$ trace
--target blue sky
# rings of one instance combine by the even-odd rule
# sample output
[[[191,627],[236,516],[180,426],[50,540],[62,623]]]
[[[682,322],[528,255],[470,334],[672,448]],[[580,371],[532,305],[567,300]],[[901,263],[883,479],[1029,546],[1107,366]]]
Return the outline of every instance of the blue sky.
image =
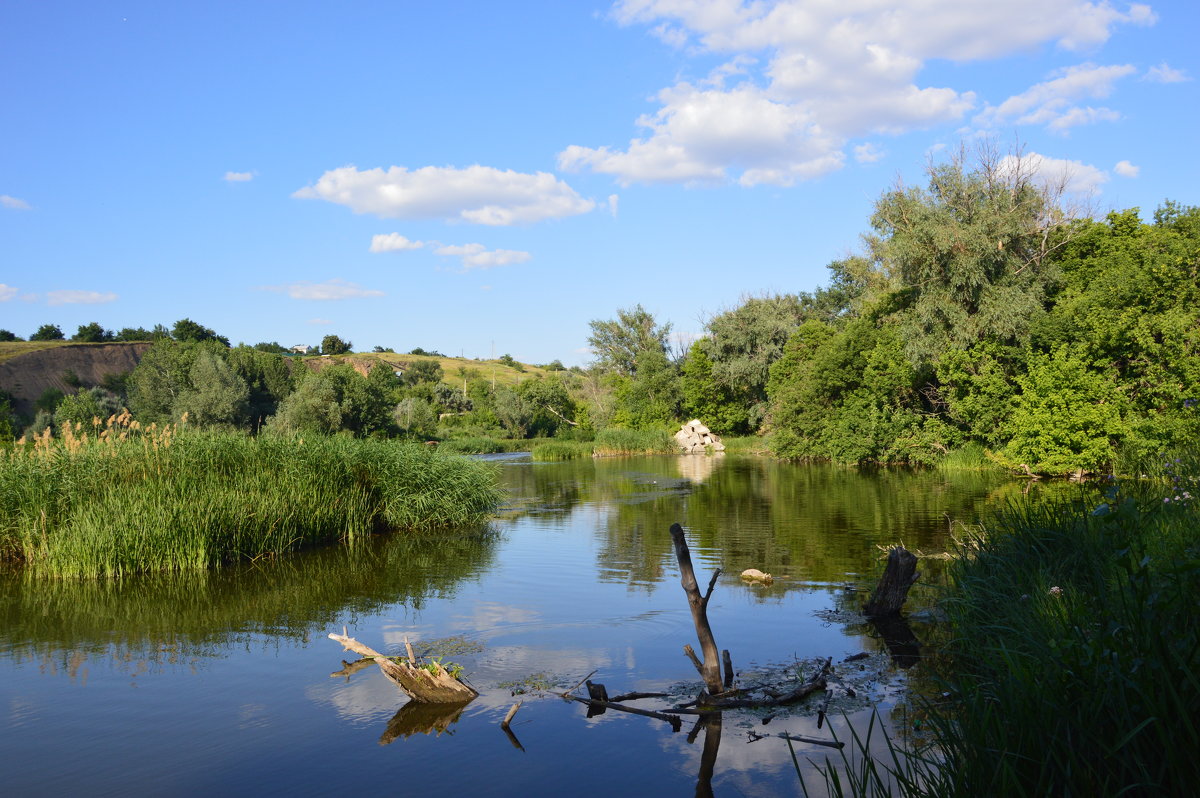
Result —
[[[925,162],[990,139],[1003,151],[1020,141],[1025,157],[1049,178],[1066,175],[1076,196],[1100,211],[1140,206],[1146,218],[1163,199],[1200,204],[1197,153],[1200,1],[1135,3],[1074,0],[788,0],[756,2],[717,0],[351,2],[0,2],[0,326],[25,337],[48,321],[70,334],[82,323],[148,327],[189,317],[242,342],[314,343],[334,332],[361,349],[421,347],[474,358],[508,353],[526,362],[585,364],[588,323],[640,302],[684,337],[702,332],[705,319],[754,294],[811,290],[826,282],[826,263],[858,249],[875,198],[898,180],[920,184]]]

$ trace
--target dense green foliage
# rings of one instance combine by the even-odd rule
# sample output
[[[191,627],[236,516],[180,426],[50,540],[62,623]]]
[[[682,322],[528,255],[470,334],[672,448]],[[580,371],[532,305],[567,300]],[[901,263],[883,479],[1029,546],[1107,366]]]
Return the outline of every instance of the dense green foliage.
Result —
[[[494,475],[484,463],[441,455],[428,447],[320,436],[297,438],[284,436],[190,431],[177,432],[170,426],[147,431],[134,423],[127,428],[109,426],[105,437],[48,439],[0,454],[0,556],[18,560],[37,573],[65,576],[118,576],[127,572],[200,569],[228,561],[277,554],[319,541],[354,539],[385,529],[411,529],[465,524],[481,520],[500,498]]]
[[[1200,728],[1194,721],[1200,711],[1200,622],[1194,608],[1200,589],[1200,514],[1194,498],[1198,481],[1175,477],[1166,496],[1139,485],[1136,498],[1122,494],[1114,484],[1103,498],[1013,505],[969,539],[949,570],[950,587],[943,601],[952,630],[941,699],[918,709],[929,730],[925,744],[907,752],[892,745],[890,761],[861,755],[866,734],[858,735],[855,755],[827,765],[825,772],[831,795],[912,796],[1184,795],[1200,780]]]
[[[1014,160],[1005,169],[986,161],[972,172],[958,162],[931,167],[927,190],[896,188],[878,200],[865,256],[835,265],[835,288],[846,301],[840,312],[823,319],[815,313],[796,326],[780,357],[771,365],[769,426],[777,453],[789,458],[860,462],[934,463],[961,446],[985,446],[993,461],[1015,469],[1053,475],[1110,471],[1118,457],[1179,450],[1200,433],[1200,209],[1166,204],[1147,225],[1134,210],[1110,214],[1104,222],[1066,219],[1046,192],[1038,189]]]

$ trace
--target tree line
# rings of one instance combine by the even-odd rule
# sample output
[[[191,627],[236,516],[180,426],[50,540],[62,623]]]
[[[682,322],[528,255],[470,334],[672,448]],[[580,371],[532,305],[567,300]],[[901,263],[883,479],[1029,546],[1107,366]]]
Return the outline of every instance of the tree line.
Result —
[[[855,463],[933,464],[964,451],[1018,470],[1044,474],[1096,472],[1195,445],[1200,426],[1200,209],[1167,201],[1145,222],[1137,209],[1110,212],[1104,219],[1074,218],[1063,208],[1061,194],[1039,183],[1021,159],[985,157],[969,168],[962,158],[928,167],[926,187],[895,186],[876,201],[861,253],[830,264],[828,285],[810,293],[752,297],[708,321],[705,332],[680,358],[670,358],[669,325],[660,325],[640,306],[619,312],[615,320],[592,322],[590,343],[596,354],[592,412],[617,425],[647,426],[696,415],[721,434],[769,434],[773,451],[782,458]]]
[[[971,165],[962,157],[928,167],[925,186],[894,186],[876,200],[860,253],[828,264],[828,283],[812,292],[753,296],[708,320],[702,337],[679,349],[670,329],[639,304],[590,323],[588,368],[547,364],[545,375],[520,374],[517,385],[497,385],[482,363],[445,374],[435,361],[416,361],[403,374],[380,362],[365,376],[344,363],[319,370],[291,367],[278,344],[230,347],[227,339],[185,318],[168,329],[130,332],[155,343],[129,377],[63,398],[39,424],[89,418],[124,404],[146,423],[188,416],[190,423],[258,431],[265,428],[361,436],[559,438],[589,440],[602,429],[664,430],[696,416],[721,435],[764,435],[778,457],[852,464],[934,464],[950,459],[985,461],[1040,474],[1094,472],[1194,445],[1200,423],[1200,209],[1167,201],[1145,222],[1135,207],[1096,219],[1067,212],[1061,192],[1046,187],[1019,157],[984,156]],[[334,354],[351,350],[350,342],[328,335],[320,348]],[[506,354],[501,360],[519,372],[525,367]],[[78,336],[92,335],[98,325],[83,325]]]

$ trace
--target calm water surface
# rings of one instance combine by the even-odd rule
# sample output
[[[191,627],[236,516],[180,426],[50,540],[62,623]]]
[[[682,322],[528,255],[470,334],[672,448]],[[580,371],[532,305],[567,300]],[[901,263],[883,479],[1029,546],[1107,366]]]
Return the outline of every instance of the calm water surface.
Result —
[[[898,542],[931,552],[946,547],[953,522],[970,522],[1017,486],[976,475],[916,474],[891,470],[873,474],[739,457],[627,458],[537,465],[522,455],[495,459],[512,500],[496,521],[469,534],[392,537],[198,575],[134,578],[116,582],[36,581],[0,572],[0,751],[9,795],[47,795],[84,790],[91,795],[322,795],[349,791],[457,795],[692,795],[700,776],[719,795],[787,795],[800,793],[785,741],[770,736],[750,743],[751,733],[797,733],[827,737],[810,710],[779,714],[764,726],[762,712],[726,712],[720,727],[674,732],[662,721],[613,712],[588,719],[586,707],[535,691],[512,697],[520,683],[551,682],[568,688],[593,670],[611,693],[663,689],[694,692],[698,678],[680,649],[695,639],[667,531],[673,522],[685,526],[700,580],[723,568],[708,611],[718,643],[745,674],[830,656],[837,662],[864,650],[873,656],[843,668],[869,696],[891,707],[911,672],[897,668],[874,630],[829,615],[858,601],[845,585],[868,583],[879,572],[877,545]],[[457,635],[479,649],[451,656],[482,695],[459,713],[419,713],[375,668],[331,678],[351,656],[325,636],[344,627],[362,642],[388,652]],[[777,576],[770,588],[744,584],[737,575],[750,566]],[[525,700],[512,727],[522,751],[497,726],[517,698]],[[798,745],[801,754],[823,759],[828,749]],[[852,719],[866,717],[861,704],[847,703]]]

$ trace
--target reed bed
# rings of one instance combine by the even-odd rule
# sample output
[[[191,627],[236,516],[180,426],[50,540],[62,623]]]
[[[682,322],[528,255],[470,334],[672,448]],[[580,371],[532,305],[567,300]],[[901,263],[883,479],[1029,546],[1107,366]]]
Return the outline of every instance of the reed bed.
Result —
[[[274,555],[323,541],[352,540],[378,531],[457,526],[482,520],[501,498],[494,471],[484,463],[446,456],[418,445],[337,437],[294,437],[194,431],[172,426],[143,428],[123,414],[89,430],[68,427],[59,439],[46,434],[0,453],[0,553],[39,574],[69,577],[112,577],[142,571],[182,571],[208,568],[224,562]]]
[[[550,462],[593,457],[594,444],[590,442],[574,441],[545,440],[536,442],[531,451],[533,461]]]
[[[924,706],[931,736],[927,746],[906,753],[889,740],[890,762],[878,763],[860,755],[866,748],[857,737],[851,746],[858,756],[825,762],[825,789],[832,795],[911,796],[1186,795],[1200,780],[1200,617],[1195,609],[1200,590],[1200,514],[1189,490],[1142,484],[1132,486],[1136,496],[1123,495],[1114,484],[1104,497],[1039,505],[1014,505],[970,542],[950,568],[951,587],[944,604],[954,636],[949,648],[944,702]]]
[[[594,453],[599,456],[674,453],[678,449],[669,432],[662,430],[634,430],[611,428],[598,431],[594,443]]]
[[[532,441],[522,439],[518,440],[499,439],[483,436],[471,436],[460,438],[453,438],[441,442],[438,448],[445,452],[460,454],[489,454],[519,451],[528,451]]]

